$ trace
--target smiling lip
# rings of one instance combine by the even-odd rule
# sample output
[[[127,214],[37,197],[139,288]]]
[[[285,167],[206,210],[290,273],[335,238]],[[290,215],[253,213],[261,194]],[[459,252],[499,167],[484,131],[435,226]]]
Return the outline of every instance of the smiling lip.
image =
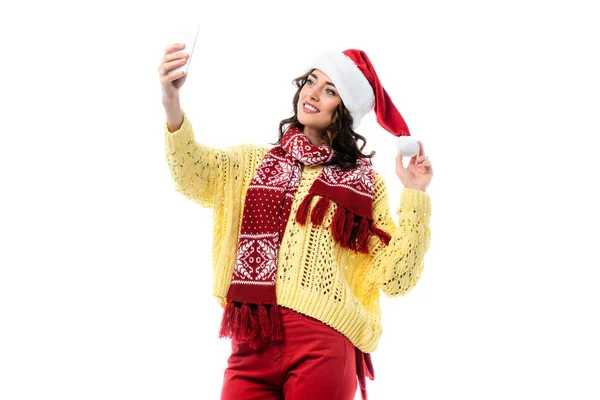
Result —
[[[319,111],[314,105],[308,102],[306,102],[303,104],[303,108],[304,112],[309,113],[318,113]],[[313,111],[307,108],[306,105],[309,105],[315,108],[318,111]]]

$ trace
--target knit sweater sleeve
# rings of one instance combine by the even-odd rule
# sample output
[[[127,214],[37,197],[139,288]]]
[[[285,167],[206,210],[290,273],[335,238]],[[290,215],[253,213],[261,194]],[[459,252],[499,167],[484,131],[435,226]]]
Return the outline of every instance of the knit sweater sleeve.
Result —
[[[239,174],[240,166],[243,162],[244,152],[248,150],[249,145],[236,145],[222,149],[208,147],[196,141],[192,125],[185,112],[182,110],[184,118],[181,126],[177,131],[169,132],[167,122],[164,123],[165,149],[168,166],[175,184],[175,190],[190,199],[207,208],[213,208],[215,204],[221,197],[227,182],[238,177],[233,175]]]
[[[399,225],[392,219],[386,186],[382,177],[376,171],[375,188],[373,206],[373,216],[375,225],[391,234],[391,239],[388,246],[375,236],[369,240],[369,261],[370,265],[367,269],[369,281],[373,283],[389,297],[398,297],[404,295],[415,286],[419,279],[424,266],[424,255],[428,251],[430,242],[430,229],[429,224],[431,212],[431,202],[428,193],[415,189],[403,188],[401,195],[401,203],[396,212],[399,219]]]

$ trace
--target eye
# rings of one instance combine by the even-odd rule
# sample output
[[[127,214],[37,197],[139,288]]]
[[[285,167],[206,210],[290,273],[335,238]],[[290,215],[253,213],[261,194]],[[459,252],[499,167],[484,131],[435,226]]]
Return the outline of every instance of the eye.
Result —
[[[337,93],[333,90],[328,88],[328,89],[325,90],[330,93],[328,94],[335,96],[336,94]],[[306,83],[307,84],[311,83],[309,84],[313,85],[314,84],[313,80],[311,78],[307,78]]]

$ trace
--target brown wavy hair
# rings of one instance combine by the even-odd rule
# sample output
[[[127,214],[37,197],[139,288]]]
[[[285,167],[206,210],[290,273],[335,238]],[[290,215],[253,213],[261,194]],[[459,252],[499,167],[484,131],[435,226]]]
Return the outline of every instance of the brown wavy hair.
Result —
[[[331,124],[327,128],[323,137],[334,152],[333,160],[323,165],[336,166],[345,171],[358,168],[357,159],[364,158],[370,159],[375,156],[374,150],[369,154],[363,154],[362,151],[366,145],[366,139],[362,136],[352,130],[353,118],[341,100],[333,115]],[[293,116],[279,122],[279,137],[277,143],[270,143],[274,145],[279,145],[287,128],[292,127],[297,127],[303,131],[304,125],[299,122],[298,117],[298,109],[297,105],[299,100],[301,90],[306,83],[307,79],[313,70],[294,79],[293,84],[298,88],[293,99]],[[363,141],[359,149],[358,140]]]

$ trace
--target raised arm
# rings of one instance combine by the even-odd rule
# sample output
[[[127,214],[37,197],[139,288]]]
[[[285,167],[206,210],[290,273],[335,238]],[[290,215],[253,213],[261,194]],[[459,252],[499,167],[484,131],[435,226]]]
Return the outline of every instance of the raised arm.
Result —
[[[182,52],[184,46],[177,44],[173,44],[167,47],[158,67],[159,78],[161,83],[162,103],[165,110],[166,118],[164,125],[165,149],[167,162],[174,181],[176,190],[192,200],[206,207],[212,208],[219,201],[224,201],[225,197],[238,196],[241,192],[238,177],[246,167],[246,162],[256,159],[259,152],[255,151],[253,145],[240,145],[232,146],[222,149],[211,148],[195,141],[194,132],[190,121],[180,105],[179,92],[186,79],[184,71],[172,72],[178,67],[185,64],[189,58],[189,54]]]
[[[399,219],[399,225],[392,219],[386,185],[382,177],[376,173],[373,209],[374,223],[379,227],[390,233],[392,237],[387,246],[376,237],[372,237],[369,242],[369,265],[367,269],[367,279],[372,282],[389,297],[396,297],[405,295],[418,281],[424,266],[424,255],[428,251],[430,242],[430,231],[429,224],[431,212],[431,205],[430,198],[427,192],[415,189],[404,188],[401,193],[401,204],[396,213]]]
[[[165,147],[166,157],[171,174],[175,183],[175,189],[183,195],[205,207],[212,208],[222,197],[224,185],[233,178],[232,174],[239,173],[239,168],[245,150],[248,146],[241,145],[233,146],[223,149],[211,148],[200,143],[195,140],[193,128],[191,122],[182,109],[183,120],[181,126],[172,133],[169,129],[169,120],[164,122]]]

